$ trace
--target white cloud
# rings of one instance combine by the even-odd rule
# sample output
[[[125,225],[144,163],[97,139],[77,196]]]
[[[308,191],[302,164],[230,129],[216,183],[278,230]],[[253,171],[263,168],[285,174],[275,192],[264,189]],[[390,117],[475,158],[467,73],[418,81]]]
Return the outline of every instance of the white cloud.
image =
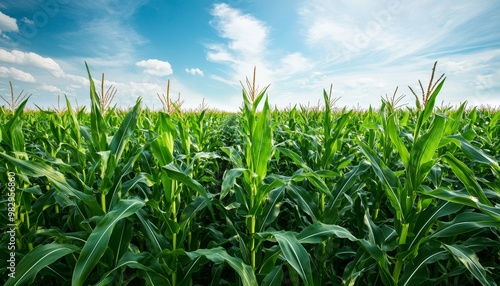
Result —
[[[13,67],[6,67],[0,66],[0,77],[5,78],[12,78],[12,79],[30,83],[34,83],[37,81],[36,80],[31,74],[15,68]]]
[[[74,90],[82,88],[81,87],[81,86],[73,84],[71,84],[65,88],[69,90]]]
[[[87,78],[80,76],[72,74],[66,73],[64,74],[63,74],[62,78],[68,79],[74,82],[84,85],[89,85],[89,81]]]
[[[4,49],[0,49],[0,61],[16,64],[27,65],[36,67],[44,69],[50,72],[57,77],[61,77],[64,73],[59,65],[52,59],[43,57],[35,53],[29,52],[28,53],[16,50],[10,52]]]
[[[57,93],[62,94],[64,93],[61,89],[55,86],[46,84],[43,84],[40,88],[41,90],[48,91],[53,93]]]
[[[269,31],[265,24],[251,15],[246,14],[242,14],[239,10],[232,8],[228,5],[223,3],[224,4],[216,4],[212,11],[212,15],[216,18],[210,22],[218,31],[221,37],[231,40],[227,45],[230,50],[239,52],[247,56],[258,55],[264,51],[267,43],[267,38]]]
[[[16,19],[9,16],[5,14],[0,11],[0,34],[3,32],[18,32],[19,30],[18,26],[16,22]]]
[[[204,75],[203,71],[198,68],[186,68],[185,71],[190,74],[194,75],[198,75],[202,76]]]
[[[171,75],[173,72],[172,68],[169,62],[162,61],[155,59],[150,59],[146,60],[143,60],[136,63],[137,66],[140,67],[144,68],[144,73],[151,75],[158,76],[164,76]]]
[[[315,66],[311,59],[306,58],[303,54],[299,52],[295,52],[287,55],[280,59],[281,67],[276,71],[284,76],[292,75],[308,71]]]
[[[269,27],[263,22],[251,15],[242,13],[240,10],[233,8],[226,4],[216,4],[211,12],[213,19],[210,23],[216,30],[221,38],[227,40],[227,43],[213,43],[206,46],[208,50],[206,56],[209,61],[229,65],[230,70],[227,74],[231,74],[230,78],[224,77],[224,82],[232,82],[234,85],[239,86],[239,81],[251,74],[254,66],[257,66],[259,71],[259,78],[265,81],[271,81],[272,73],[265,59],[269,38]],[[216,79],[222,78],[219,76],[211,76]]]
[[[0,49],[0,62],[4,62],[8,63],[15,64],[43,69],[49,72],[57,78],[61,78],[68,79],[82,84],[86,84],[89,82],[86,78],[79,76],[65,73],[57,62],[53,58],[44,57],[32,52],[23,52],[18,50],[14,50],[10,52],[4,49]]]

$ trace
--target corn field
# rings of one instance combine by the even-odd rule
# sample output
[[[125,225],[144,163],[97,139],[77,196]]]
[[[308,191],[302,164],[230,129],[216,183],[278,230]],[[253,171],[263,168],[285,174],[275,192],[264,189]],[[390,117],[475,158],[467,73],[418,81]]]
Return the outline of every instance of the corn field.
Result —
[[[435,106],[436,99],[445,81],[440,79],[419,99],[415,108],[399,108],[394,100],[383,99],[380,109],[352,110],[331,108],[331,95],[324,91],[324,108],[313,110],[301,106],[279,111],[270,107],[265,89],[259,92],[243,90],[243,105],[238,113],[210,112],[155,112],[141,109],[141,99],[128,111],[103,108],[89,72],[91,108],[74,109],[66,98],[66,109],[59,111],[24,111],[28,98],[13,110],[0,108],[0,164],[1,198],[0,285],[391,285],[496,285],[500,277],[500,111],[493,109],[467,108],[465,103],[456,108]],[[15,211],[8,210],[13,197]],[[7,260],[14,255],[15,267]]]

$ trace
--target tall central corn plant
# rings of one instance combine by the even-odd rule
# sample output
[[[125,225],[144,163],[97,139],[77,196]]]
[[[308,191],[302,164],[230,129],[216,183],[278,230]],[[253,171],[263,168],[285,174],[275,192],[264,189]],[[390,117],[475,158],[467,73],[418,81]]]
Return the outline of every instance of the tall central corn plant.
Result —
[[[245,143],[245,156],[248,172],[244,172],[244,185],[247,192],[249,215],[247,219],[247,226],[251,239],[250,252],[251,250],[251,267],[256,270],[256,255],[258,251],[254,236],[256,232],[256,220],[263,202],[267,198],[266,190],[263,186],[264,179],[267,175],[267,166],[272,154],[272,125],[268,101],[266,97],[262,111],[256,119],[257,108],[265,93],[267,87],[252,102],[247,94],[244,93],[243,115],[245,119],[244,130],[246,136],[244,136]]]
[[[236,194],[236,197],[241,200],[241,205],[244,209],[246,218],[245,222],[250,240],[250,244],[247,246],[250,252],[249,262],[255,272],[257,265],[257,256],[260,252],[257,245],[255,236],[257,228],[257,216],[261,213],[263,204],[270,190],[264,182],[267,175],[268,163],[272,155],[272,126],[270,110],[267,98],[262,109],[258,114],[257,109],[265,94],[267,87],[257,94],[254,87],[248,91],[243,88],[243,106],[242,110],[243,120],[243,142],[244,148],[245,164],[235,154],[228,150],[225,150],[237,168],[231,170],[226,173],[222,187],[221,200],[225,197],[233,186],[237,177],[243,175],[243,189],[235,188],[235,191],[242,192]]]

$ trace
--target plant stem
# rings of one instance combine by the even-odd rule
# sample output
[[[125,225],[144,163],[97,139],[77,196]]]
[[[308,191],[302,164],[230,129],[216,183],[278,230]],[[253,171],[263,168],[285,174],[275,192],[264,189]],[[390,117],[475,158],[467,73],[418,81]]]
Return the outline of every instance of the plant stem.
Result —
[[[397,282],[399,278],[403,264],[402,258],[398,258],[394,269],[393,276],[394,280]],[[408,232],[409,224],[407,223],[403,224],[402,223],[401,237],[400,235],[399,245],[405,244]]]
[[[174,255],[174,265],[172,275],[172,285],[174,286],[176,285],[177,275],[176,269],[177,267],[176,259],[176,255]],[[177,222],[177,218],[176,203],[176,199],[174,196],[174,198],[172,201],[172,208],[173,220],[176,224]],[[175,251],[177,247],[177,234],[175,231],[172,236],[172,250]]]
[[[254,271],[256,270],[256,251],[254,233],[255,235],[256,222],[256,218],[254,214],[251,214],[250,228],[251,246],[251,266]],[[257,196],[257,184],[256,182],[252,180],[253,182],[251,186],[250,203],[250,209],[251,211],[256,203],[255,200]]]
[[[395,266],[393,274],[393,277],[396,282],[399,280],[399,276],[401,272],[402,266],[402,260],[403,259],[399,258],[398,259]]]
[[[256,268],[256,253],[255,244],[255,240],[254,236],[255,230],[256,219],[254,215],[252,215],[251,218],[251,233],[250,233],[252,238],[251,239],[251,261],[252,269],[255,270]]]
[[[101,206],[104,213],[106,214],[107,210],[106,212],[106,195],[103,193],[101,193]]]
[[[326,198],[325,194],[322,193],[321,196],[321,200],[320,207],[322,217],[324,215],[325,207],[325,196]]]
[[[401,245],[406,243],[406,240],[408,232],[409,225],[407,222],[406,224],[402,224],[402,228],[399,244]]]

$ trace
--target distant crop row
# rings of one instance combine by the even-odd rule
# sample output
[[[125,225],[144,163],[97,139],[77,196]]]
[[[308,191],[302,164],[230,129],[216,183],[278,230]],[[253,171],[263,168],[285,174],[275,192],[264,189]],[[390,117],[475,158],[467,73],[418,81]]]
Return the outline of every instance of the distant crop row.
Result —
[[[141,100],[128,112],[103,108],[89,72],[91,108],[74,110],[68,100],[65,111],[24,112],[27,99],[14,110],[0,109],[0,171],[1,185],[0,283],[6,285],[432,285],[496,284],[500,279],[500,116],[499,110],[467,109],[465,104],[455,108],[435,108],[435,101],[445,80],[440,78],[418,97],[416,108],[398,108],[396,97],[383,99],[381,108],[363,111],[331,110],[332,96],[324,92],[324,110],[295,107],[281,112],[270,108],[264,90],[257,92],[251,83],[244,91],[242,109],[235,114],[206,111],[195,113],[166,113],[141,110]],[[8,204],[10,179],[15,185],[15,278],[8,277],[11,237]]]

